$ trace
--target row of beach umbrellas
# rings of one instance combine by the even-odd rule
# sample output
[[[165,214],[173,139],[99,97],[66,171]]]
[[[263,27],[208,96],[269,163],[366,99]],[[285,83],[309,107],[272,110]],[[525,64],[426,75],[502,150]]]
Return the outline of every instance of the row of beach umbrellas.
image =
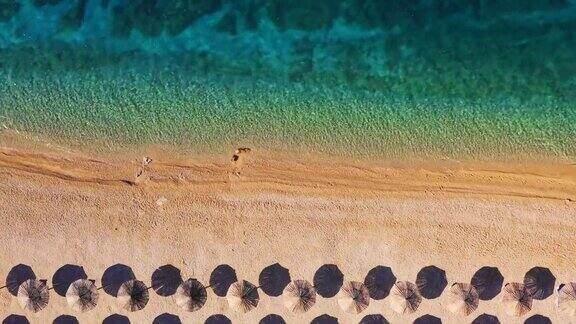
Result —
[[[305,280],[294,280],[287,285],[282,295],[285,306],[294,313],[305,313],[314,306],[317,296],[314,286]],[[455,283],[449,288],[447,309],[458,315],[468,316],[476,310],[480,302],[478,290],[470,283]],[[345,281],[337,295],[338,305],[345,311],[352,314],[358,314],[368,307],[371,299],[369,290],[363,283],[355,281]],[[411,314],[417,310],[422,300],[417,284],[405,281],[398,281],[392,288],[389,299],[390,308],[399,314]],[[74,311],[85,312],[94,309],[98,302],[99,292],[93,281],[86,279],[78,279],[70,285],[66,293],[66,300]],[[22,308],[37,313],[48,305],[50,294],[45,281],[30,279],[22,283],[18,290],[17,299]],[[230,286],[226,295],[230,308],[241,313],[246,313],[257,307],[259,300],[258,287],[245,280],[239,280]],[[520,317],[531,311],[533,298],[523,283],[509,283],[504,286],[502,303],[507,314]],[[195,279],[188,279],[179,286],[175,294],[175,303],[184,310],[192,312],[201,309],[207,301],[207,287]],[[143,309],[147,305],[149,298],[149,288],[140,280],[130,280],[123,283],[118,290],[117,299],[125,310],[133,312]],[[572,316],[576,315],[576,282],[560,286],[557,298],[557,304],[560,310]]]
[[[386,294],[378,294],[383,288],[377,281],[376,275],[368,276],[364,282],[354,281],[343,281],[339,284],[335,296],[338,304],[346,313],[359,314],[369,306],[371,299],[380,299],[387,298],[391,309],[400,314],[410,314],[416,312],[424,298],[430,299],[437,298],[446,285],[445,278],[437,275],[440,269],[431,266],[422,269],[415,283],[407,281],[395,281]],[[208,298],[208,288],[212,287],[216,294],[226,298],[231,309],[241,313],[247,313],[257,307],[260,299],[258,290],[263,290],[268,294],[272,293],[262,285],[257,286],[245,280],[239,280],[235,277],[225,285],[225,291],[218,294],[219,283],[204,284],[192,278],[179,282],[173,294],[175,303],[185,311],[193,312],[203,308]],[[481,300],[487,300],[493,298],[494,293],[489,291],[494,282],[502,281],[502,277],[495,267],[484,267],[475,274],[470,283],[455,283],[450,286],[447,293],[447,309],[453,313],[465,316],[472,314],[478,307]],[[549,290],[545,268],[533,268],[527,274],[523,283],[509,283],[503,286],[501,301],[505,312],[512,316],[522,316],[531,311],[533,299],[546,299]],[[315,277],[314,283],[301,279],[285,281],[275,272],[269,270],[265,275],[269,281],[282,281],[281,285],[282,289],[278,293],[287,309],[295,313],[305,313],[315,305],[318,296],[329,297],[319,286],[322,281],[333,279],[334,275],[330,273],[324,274],[322,280]],[[101,289],[110,292],[105,282],[99,289],[93,280],[82,278],[67,284],[65,291],[65,297],[72,310],[79,312],[88,312],[97,306]],[[133,312],[145,308],[150,298],[149,289],[154,288],[159,295],[168,296],[158,285],[147,286],[144,282],[133,278],[122,282],[113,294],[124,309]],[[23,309],[38,313],[49,304],[51,289],[61,288],[57,282],[49,289],[46,280],[33,279],[24,280],[18,287],[16,297]],[[576,283],[561,285],[557,292],[557,308],[567,314],[576,317]],[[169,277],[164,268],[163,280]],[[278,265],[274,265],[275,269],[285,269]],[[434,295],[430,291],[441,291]],[[496,294],[501,293],[499,288]]]

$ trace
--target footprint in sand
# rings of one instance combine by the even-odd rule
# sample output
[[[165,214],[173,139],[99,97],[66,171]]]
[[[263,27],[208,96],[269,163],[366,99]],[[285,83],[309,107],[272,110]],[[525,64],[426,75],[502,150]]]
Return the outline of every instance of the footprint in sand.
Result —
[[[239,176],[244,164],[245,158],[246,160],[246,155],[253,151],[249,148],[243,147],[242,148],[238,148],[235,152],[232,157],[232,163],[233,169],[232,173],[237,176]]]
[[[158,207],[161,207],[168,202],[168,199],[163,196],[159,197],[156,201],[157,202],[155,202]]]
[[[142,159],[140,169],[136,172],[134,183],[136,184],[140,184],[144,182],[149,179],[148,172],[148,168],[151,164],[153,162],[152,158],[148,157],[149,156],[144,156]]]

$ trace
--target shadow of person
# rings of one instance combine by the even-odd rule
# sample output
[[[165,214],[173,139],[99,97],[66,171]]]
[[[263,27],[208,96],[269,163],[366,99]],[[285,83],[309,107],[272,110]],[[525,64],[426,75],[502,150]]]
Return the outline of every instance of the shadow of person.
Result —
[[[280,315],[274,314],[269,314],[261,319],[259,322],[259,324],[286,324],[286,322]]]
[[[225,297],[231,284],[237,281],[237,276],[235,270],[231,266],[226,264],[222,264],[217,266],[212,272],[210,276],[209,283],[212,289],[217,296],[221,297]]]
[[[182,324],[182,322],[178,316],[173,314],[165,313],[163,313],[155,318],[153,322],[153,324]]]
[[[152,287],[157,294],[164,297],[174,295],[178,287],[183,281],[180,270],[172,265],[168,264],[160,267],[155,270],[152,275],[151,282]]]
[[[313,319],[310,323],[311,324],[337,324],[339,323],[337,318],[329,315],[327,314],[322,314]]]
[[[498,318],[496,316],[484,313],[475,318],[472,322],[472,324],[500,324],[500,322]]]
[[[2,321],[2,324],[30,324],[30,323],[26,317],[21,315],[12,314],[8,316]]]
[[[57,294],[61,296],[65,296],[68,289],[71,283],[79,279],[87,279],[87,276],[82,266],[67,264],[58,269],[54,274],[52,278],[52,283],[54,290]]]
[[[361,319],[359,324],[389,324],[388,320],[383,316],[379,314],[370,314],[365,316]]]
[[[441,319],[435,316],[428,314],[426,314],[414,320],[413,324],[442,324],[442,323]]]
[[[421,269],[418,273],[415,282],[422,297],[428,299],[434,299],[439,297],[442,293],[448,284],[445,271],[435,266],[426,266]]]
[[[79,324],[79,322],[77,318],[73,316],[69,315],[60,315],[60,316],[55,319],[54,318],[53,324]]]
[[[500,272],[498,268],[494,267],[485,266],[476,271],[471,280],[471,285],[475,287],[479,295],[479,300],[490,300],[497,296],[501,292],[504,280],[503,276]]]
[[[369,271],[364,280],[364,284],[367,288],[370,294],[370,297],[375,300],[380,300],[386,298],[389,294],[393,286],[397,279],[393,273],[390,267],[376,266]]]
[[[343,285],[344,275],[336,265],[332,264],[323,264],[315,273],[313,279],[313,284],[316,290],[319,295],[325,298],[330,298],[335,296]]]
[[[291,281],[289,270],[285,268],[278,263],[265,267],[261,272],[259,276],[259,285],[263,292],[270,296],[276,297],[281,295],[286,287]]]
[[[123,283],[130,280],[136,279],[134,273],[130,267],[123,264],[116,264],[107,268],[104,272],[101,279],[103,290],[108,294],[114,297],[117,297],[118,290]]]
[[[25,281],[31,279],[36,279],[36,276],[31,267],[27,265],[22,264],[18,264],[11,269],[8,274],[6,280],[6,286],[8,290],[13,296],[17,296],[18,290],[21,284]]]
[[[525,274],[524,280],[524,284],[528,292],[534,299],[539,300],[543,300],[547,298],[553,294],[555,285],[556,278],[548,268],[540,267],[534,267]]]
[[[205,320],[204,324],[232,324],[231,320],[229,318],[222,314],[216,314],[212,315]]]
[[[125,316],[117,314],[112,314],[104,319],[102,323],[103,324],[130,324],[130,320]]]

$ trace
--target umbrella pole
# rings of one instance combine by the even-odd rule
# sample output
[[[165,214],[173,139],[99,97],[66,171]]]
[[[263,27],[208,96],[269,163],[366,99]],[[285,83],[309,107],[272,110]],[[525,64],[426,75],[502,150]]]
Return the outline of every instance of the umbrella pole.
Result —
[[[114,284],[107,284],[109,285],[104,285],[102,286],[97,288],[97,290],[99,290],[104,289],[113,285]]]
[[[63,284],[64,283],[55,283],[57,284],[53,284],[52,287],[48,287],[47,289],[49,290],[53,290],[54,288],[59,286]],[[44,281],[44,282],[47,286],[47,280],[41,280],[39,281]]]

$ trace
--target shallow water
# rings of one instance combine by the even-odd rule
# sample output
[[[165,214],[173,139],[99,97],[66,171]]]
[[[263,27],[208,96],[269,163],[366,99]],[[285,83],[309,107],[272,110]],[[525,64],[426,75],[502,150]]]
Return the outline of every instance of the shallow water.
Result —
[[[46,135],[78,143],[103,142],[132,145],[153,143],[178,145],[199,152],[237,145],[247,145],[272,149],[296,149],[349,155],[406,156],[544,156],[573,159],[576,155],[576,2],[567,0],[495,1],[422,0],[418,1],[377,0],[261,1],[196,0],[190,1],[133,0],[0,0],[0,122],[6,128]]]

